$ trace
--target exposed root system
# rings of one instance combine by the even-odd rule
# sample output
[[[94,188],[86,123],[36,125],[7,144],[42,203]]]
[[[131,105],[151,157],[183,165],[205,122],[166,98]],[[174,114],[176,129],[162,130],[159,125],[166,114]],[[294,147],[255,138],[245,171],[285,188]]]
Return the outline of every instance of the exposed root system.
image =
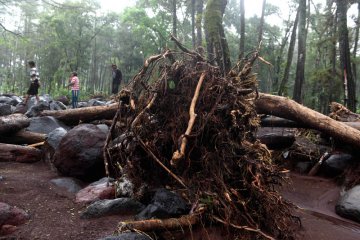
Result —
[[[119,121],[126,124],[117,124],[112,143],[107,148],[109,164],[116,178],[125,174],[134,183],[139,195],[144,186],[166,186],[181,193],[192,206],[192,213],[200,214],[203,223],[222,224],[235,239],[292,239],[294,235],[294,228],[297,224],[291,214],[292,205],[285,201],[273,188],[283,182],[284,177],[271,160],[271,155],[267,148],[254,137],[254,131],[258,126],[259,120],[252,104],[257,95],[257,76],[251,72],[253,62],[258,58],[257,52],[252,54],[247,61],[241,62],[224,77],[218,67],[209,65],[199,53],[189,51],[180,45],[182,52],[166,51],[161,54],[151,57],[146,61],[143,68],[134,78],[127,88],[120,93],[118,98],[123,108]]]

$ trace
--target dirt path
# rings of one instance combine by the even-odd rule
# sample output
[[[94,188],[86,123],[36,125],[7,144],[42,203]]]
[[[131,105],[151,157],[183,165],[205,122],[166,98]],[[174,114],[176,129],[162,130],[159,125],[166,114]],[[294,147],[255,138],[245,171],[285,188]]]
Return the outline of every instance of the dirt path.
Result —
[[[93,240],[110,235],[116,230],[117,223],[130,217],[114,216],[90,220],[79,219],[80,212],[84,209],[83,205],[73,203],[74,195],[67,192],[51,183],[50,180],[59,176],[42,162],[28,164],[0,162],[0,174],[3,178],[0,182],[0,202],[4,202],[13,206],[17,206],[29,212],[31,218],[29,222],[23,225],[12,235],[0,239],[59,240],[75,239],[80,240]],[[334,213],[334,206],[340,190],[331,180],[295,175],[291,175],[292,184],[282,190],[283,196],[302,208],[297,213],[301,217],[303,228],[298,239],[315,240],[347,240],[360,239],[360,224],[341,218]]]
[[[87,240],[96,239],[110,235],[116,228],[118,222],[125,219],[118,216],[107,217],[90,220],[79,219],[79,214],[85,206],[73,202],[74,195],[67,192],[51,183],[50,180],[59,176],[50,170],[51,169],[42,162],[30,164],[16,163],[8,163],[0,162],[0,174],[3,178],[0,182],[0,202],[8,203],[9,205],[16,206],[28,212],[31,217],[29,222],[21,226],[12,236],[16,237],[15,239],[54,239],[68,239]]]

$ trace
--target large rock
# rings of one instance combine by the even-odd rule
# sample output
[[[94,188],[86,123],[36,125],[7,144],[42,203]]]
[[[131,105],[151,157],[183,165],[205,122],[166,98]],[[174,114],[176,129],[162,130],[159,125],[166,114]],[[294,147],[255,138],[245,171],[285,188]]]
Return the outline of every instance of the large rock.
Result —
[[[60,173],[66,176],[78,178],[85,181],[91,181],[99,179],[105,175],[102,150],[106,139],[106,134],[96,126],[91,124],[83,124],[77,126],[69,131],[62,139],[54,155],[54,165]]]
[[[65,129],[65,130],[70,128],[63,123],[51,116],[45,116],[43,117],[36,117],[30,118],[30,125],[25,129],[28,131],[39,133],[48,134],[58,128],[61,127]]]
[[[325,176],[334,177],[344,172],[345,169],[352,165],[353,161],[353,157],[351,154],[339,152],[335,152],[337,153],[332,154],[327,160],[323,162],[321,169],[321,171]]]
[[[347,218],[355,221],[360,222],[360,185],[357,185],[351,189],[346,192],[339,200],[335,208],[337,214],[345,218]]]
[[[23,210],[19,208],[11,206],[5,203],[1,202],[0,203],[0,226],[6,225],[10,225],[17,226],[26,223],[26,222],[29,218],[29,215]]]
[[[112,178],[108,179],[107,178],[103,178],[99,180],[80,190],[76,195],[76,197],[75,202],[80,203],[88,203],[103,199],[113,199],[115,196],[115,188],[113,182],[114,181]]]
[[[81,215],[80,217],[84,219],[94,218],[98,218],[103,216],[116,215],[124,215],[135,214],[142,210],[144,207],[144,205],[137,201],[131,198],[118,198],[116,199],[110,199],[100,200],[93,203],[89,205]]]
[[[134,217],[138,220],[157,218],[161,219],[177,217],[188,213],[190,209],[189,205],[177,194],[166,189],[161,188],[156,190],[154,196],[152,197],[149,205],[137,215]]]
[[[11,105],[4,103],[0,103],[0,116],[4,116],[12,114],[12,110]]]

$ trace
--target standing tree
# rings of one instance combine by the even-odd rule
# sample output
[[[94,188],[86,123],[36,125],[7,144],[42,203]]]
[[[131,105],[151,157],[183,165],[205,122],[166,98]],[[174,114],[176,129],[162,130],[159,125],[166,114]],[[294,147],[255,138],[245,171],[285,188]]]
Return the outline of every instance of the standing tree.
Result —
[[[239,51],[239,55],[238,59],[240,60],[243,58],[245,50],[245,13],[244,0],[240,0],[240,34]]]
[[[263,35],[264,21],[265,14],[266,0],[263,0],[262,12],[261,15],[259,27],[258,43],[259,46],[262,40]]]
[[[352,111],[356,111],[356,100],[355,85],[354,81],[351,67],[350,54],[348,33],[347,22],[347,6],[348,0],[336,0],[337,8],[338,25],[338,29],[340,60],[340,66],[343,82],[344,80],[344,104]]]
[[[279,87],[278,94],[279,95],[281,96],[285,94],[286,96],[287,94],[286,86],[288,81],[290,70],[291,64],[292,62],[295,45],[296,39],[296,35],[298,23],[299,15],[299,11],[298,9],[296,16],[293,26],[293,28],[289,45],[286,64],[283,76]]]
[[[293,98],[296,102],[301,103],[302,103],[302,94],[304,82],[305,67],[306,53],[306,0],[300,0],[299,3],[299,10],[298,39],[298,51],[297,64],[296,71],[295,84],[293,92]]]
[[[225,74],[229,71],[231,67],[229,47],[228,46],[223,25],[223,17],[227,3],[227,0],[209,0],[206,6],[205,13],[205,26],[204,24],[207,45],[208,57],[211,62],[214,59],[217,64],[220,68],[223,73]]]

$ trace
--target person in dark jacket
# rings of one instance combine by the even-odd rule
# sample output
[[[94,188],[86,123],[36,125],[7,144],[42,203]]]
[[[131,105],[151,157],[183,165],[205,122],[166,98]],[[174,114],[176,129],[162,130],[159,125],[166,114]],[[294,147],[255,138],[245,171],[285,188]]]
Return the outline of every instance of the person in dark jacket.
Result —
[[[30,86],[27,92],[24,103],[26,105],[28,101],[30,96],[35,96],[36,98],[36,103],[40,102],[39,101],[38,90],[40,86],[40,80],[39,73],[36,67],[36,65],[34,61],[30,61],[29,60],[28,65],[30,69]]]
[[[121,84],[122,78],[122,73],[120,69],[118,69],[116,64],[112,64],[112,94],[117,94],[119,90],[119,85]]]

